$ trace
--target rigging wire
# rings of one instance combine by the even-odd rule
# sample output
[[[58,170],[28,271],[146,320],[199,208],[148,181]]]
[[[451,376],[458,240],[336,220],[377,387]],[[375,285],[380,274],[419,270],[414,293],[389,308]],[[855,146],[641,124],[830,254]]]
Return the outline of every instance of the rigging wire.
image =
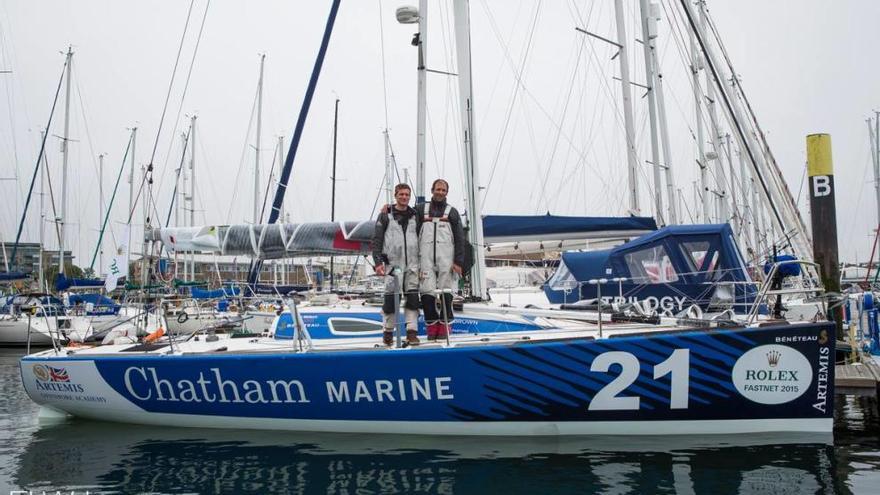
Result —
[[[132,203],[132,208],[130,212],[126,223],[130,224],[135,212],[137,203],[143,190],[144,186],[147,181],[147,176],[152,173],[153,163],[156,153],[170,98],[173,85],[180,59],[195,0],[191,0],[176,57],[165,99],[155,140],[153,146],[147,170],[142,179],[136,195]],[[149,204],[146,208],[149,209]]]
[[[78,73],[76,73],[76,66],[71,67],[72,74],[71,76],[74,83],[80,106],[81,115],[86,136],[90,152],[90,157],[93,167],[94,175],[92,179],[99,180],[100,175],[96,158],[97,154],[94,147],[86,115],[86,108],[83,95],[79,83]],[[86,206],[80,203],[79,215],[82,217]],[[116,243],[115,236],[111,228],[111,240]],[[98,198],[98,206],[103,200],[103,198]],[[91,181],[85,190],[90,190]]]
[[[558,147],[562,131],[562,127],[565,122],[571,98],[575,85],[575,81],[580,64],[582,50],[586,41],[586,37],[582,36],[578,48],[569,84],[568,92],[564,100],[560,122],[560,126],[557,130],[553,143],[550,155],[548,159],[547,168],[542,174],[540,170],[540,164],[538,168],[544,179],[540,181],[541,187],[539,200],[542,198],[548,211],[550,211],[550,206],[547,198],[546,191],[547,182],[554,164],[554,160]]]
[[[15,261],[16,255],[28,208],[31,199],[36,178],[39,172],[41,160],[44,158],[46,141],[54,114],[68,62],[67,57],[64,62],[55,95],[46,126],[46,133],[43,135],[40,149],[26,200],[22,210],[21,218],[16,236],[11,259]],[[54,209],[54,199],[53,201],[53,211]]]
[[[249,146],[248,141],[250,137],[254,122],[258,98],[258,91],[255,92],[247,128],[243,143],[242,149],[234,183],[235,185],[239,184],[241,175],[244,168],[245,160]],[[238,192],[238,187],[233,187],[232,195],[229,204],[229,208],[226,217],[226,223],[231,223],[231,217],[234,205],[235,205]]]
[[[270,187],[266,187],[264,192],[264,196],[260,212],[260,222],[262,225],[262,222],[269,193]],[[278,154],[277,152],[273,152],[273,158],[272,162],[270,166],[269,175],[270,180],[269,185],[271,185],[271,178],[273,177],[275,165],[276,165]],[[276,146],[277,151],[278,146]]]
[[[184,135],[180,164],[177,169],[175,184],[170,201],[169,208],[165,223],[166,226],[170,224],[171,215],[175,209],[175,202],[177,198],[181,174],[185,166],[186,151],[192,129],[191,127]]]
[[[119,183],[124,170],[132,142],[132,138],[129,138],[122,160],[108,208],[107,212],[105,213],[98,239],[92,258],[89,269],[93,271],[95,261],[99,252],[104,233],[110,216],[110,209],[115,199]]]
[[[387,131],[389,127],[388,120],[388,108],[387,85],[386,63],[385,56],[384,27],[382,12],[382,0],[377,0],[379,24],[380,47],[382,80],[383,92],[383,100],[384,116],[385,130]]]
[[[207,0],[206,7],[205,7],[196,40],[183,88],[171,135],[174,136],[180,123],[180,118],[188,89],[203,33],[204,28],[211,1]],[[170,139],[169,145],[165,160],[163,163],[163,168],[156,194],[158,196],[161,191],[168,163],[173,145],[174,139]],[[158,134],[157,136],[157,145],[158,143]],[[152,156],[150,162],[152,165]],[[181,43],[184,42],[182,37]]]
[[[524,48],[518,69],[513,63],[506,46],[503,47],[505,55],[512,67],[516,83],[514,85],[513,92],[506,110],[502,131],[496,150],[486,187],[487,193],[491,185],[498,164],[503,144],[509,128],[511,117],[522,83],[521,79],[531,50],[533,38],[543,2],[539,0],[534,13],[526,44]],[[482,3],[491,20],[492,16],[484,1]],[[499,39],[498,32],[493,27],[493,31]]]

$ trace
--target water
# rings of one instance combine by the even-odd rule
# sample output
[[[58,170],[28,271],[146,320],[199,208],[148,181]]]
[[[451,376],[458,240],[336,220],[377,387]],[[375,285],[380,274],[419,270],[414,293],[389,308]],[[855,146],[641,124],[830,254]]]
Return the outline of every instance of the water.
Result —
[[[0,350],[0,495],[27,489],[35,494],[134,493],[322,493],[359,494],[382,493],[531,493],[605,493],[609,494],[676,493],[686,494],[765,493],[771,494],[820,493],[880,494],[880,423],[875,400],[837,397],[834,441],[813,436],[769,436],[554,439],[513,439],[406,437],[310,434],[148,427],[75,420],[52,423],[36,419],[37,407],[27,398],[20,384],[17,350]]]

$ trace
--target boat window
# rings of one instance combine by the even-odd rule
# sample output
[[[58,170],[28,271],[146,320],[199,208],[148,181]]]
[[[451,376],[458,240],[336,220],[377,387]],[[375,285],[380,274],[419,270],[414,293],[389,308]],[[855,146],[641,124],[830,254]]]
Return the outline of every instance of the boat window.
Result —
[[[679,278],[665,249],[662,245],[652,247],[625,254],[624,258],[630,273],[632,280],[636,283],[658,284],[663,283],[676,282]]]
[[[571,290],[578,287],[578,283],[575,277],[564,262],[560,261],[559,266],[548,282],[549,287],[553,290]]]
[[[684,242],[680,245],[684,255],[690,266],[690,271],[696,274],[705,274],[707,279],[715,279],[717,264],[719,257],[719,252],[716,250],[711,250],[710,261],[706,265],[706,259],[707,253],[710,253],[710,243],[707,241],[697,241],[695,242]]]
[[[349,318],[329,318],[328,324],[332,333],[338,335],[354,335],[366,333],[377,333],[382,331],[383,327],[381,322],[372,320]]]

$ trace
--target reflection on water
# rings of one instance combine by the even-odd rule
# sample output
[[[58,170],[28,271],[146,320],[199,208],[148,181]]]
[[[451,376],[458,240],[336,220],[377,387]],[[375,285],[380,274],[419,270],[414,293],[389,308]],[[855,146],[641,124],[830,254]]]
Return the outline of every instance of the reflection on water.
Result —
[[[876,402],[856,399],[838,401],[834,446],[815,436],[766,436],[554,439],[504,439],[310,434],[147,427],[75,420],[52,425],[39,424],[34,417],[36,408],[21,391],[16,361],[0,355],[0,390],[8,400],[0,403],[0,495],[14,489],[41,491],[140,493],[486,493],[677,493],[681,494],[768,493],[880,493],[880,451]]]
[[[256,493],[469,493],[487,490],[516,492],[527,491],[630,493],[731,493],[740,492],[797,493],[836,492],[830,460],[834,447],[824,444],[748,445],[769,441],[768,437],[640,439],[610,438],[547,440],[400,437],[396,438],[359,435],[311,435],[145,427],[81,421],[73,421],[36,430],[18,460],[12,482],[16,487],[113,489],[125,493],[151,492]],[[780,441],[804,441],[800,438],[783,437]],[[708,447],[718,440],[726,444],[722,447]]]

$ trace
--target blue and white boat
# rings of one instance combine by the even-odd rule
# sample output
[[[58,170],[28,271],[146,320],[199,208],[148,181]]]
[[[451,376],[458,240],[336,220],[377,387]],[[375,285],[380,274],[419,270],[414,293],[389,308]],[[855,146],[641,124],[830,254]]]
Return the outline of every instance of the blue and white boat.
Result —
[[[163,340],[152,344],[114,345],[44,351],[24,357],[20,364],[24,388],[34,401],[50,410],[87,418],[157,425],[309,431],[456,435],[602,435],[715,434],[755,432],[831,432],[834,390],[834,326],[827,323],[800,323],[772,327],[723,329],[688,329],[629,324],[584,327],[578,331],[511,332],[485,336],[453,335],[448,343],[389,349],[357,339],[303,339],[302,334],[291,340],[220,337],[178,342]]]

